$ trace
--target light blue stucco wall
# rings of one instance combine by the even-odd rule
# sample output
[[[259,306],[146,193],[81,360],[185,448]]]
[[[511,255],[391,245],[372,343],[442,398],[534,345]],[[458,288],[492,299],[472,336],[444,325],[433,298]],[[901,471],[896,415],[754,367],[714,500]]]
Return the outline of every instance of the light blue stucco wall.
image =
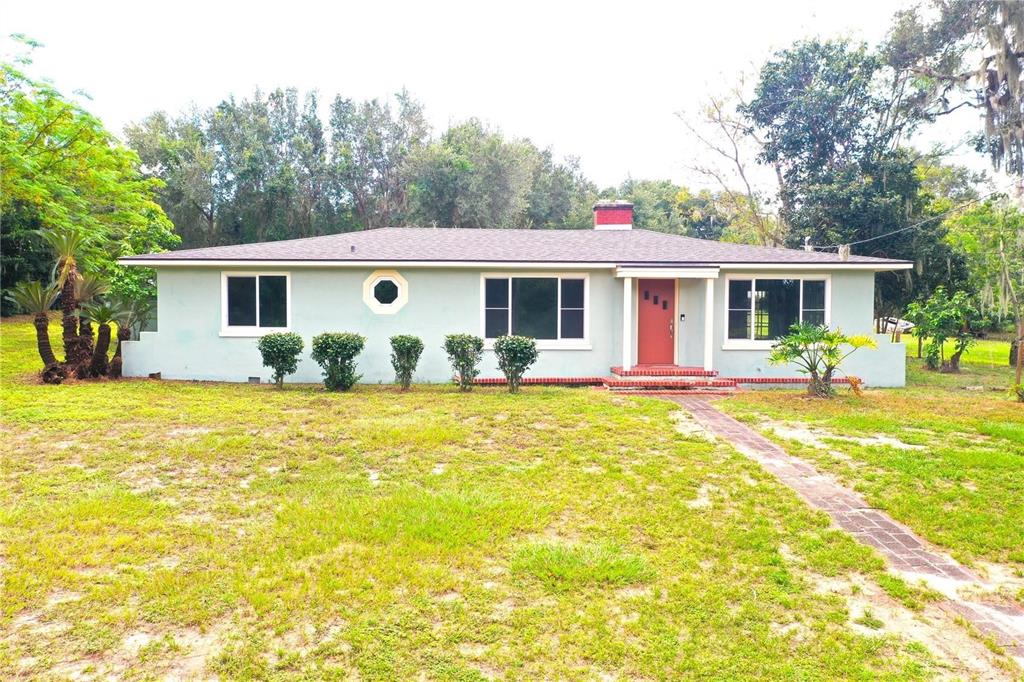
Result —
[[[416,373],[417,382],[447,382],[453,376],[442,346],[444,336],[453,333],[481,334],[480,293],[481,271],[469,269],[398,268],[398,272],[408,281],[408,303],[395,314],[383,315],[372,312],[362,299],[363,283],[375,269],[328,268],[291,269],[291,330],[301,334],[306,346],[296,374],[287,381],[320,382],[321,370],[309,357],[312,336],[325,331],[348,331],[363,334],[368,341],[357,362],[364,383],[393,382],[389,338],[396,334],[413,334],[423,338],[425,349]],[[158,333],[144,333],[140,340],[125,344],[125,374],[140,377],[159,370],[164,378],[235,381],[246,381],[251,375],[269,379],[270,371],[263,367],[254,337],[221,337],[221,270],[216,268],[159,268],[158,273]],[[530,373],[535,376],[606,376],[615,354],[621,354],[621,282],[614,279],[610,270],[588,272],[590,301],[589,320],[590,350],[543,350]],[[486,351],[481,377],[501,377],[492,352]]]
[[[320,382],[321,370],[309,357],[311,337],[325,331],[352,331],[365,335],[368,343],[357,364],[365,383],[393,382],[388,337],[404,332],[423,338],[425,346],[415,380],[423,382],[447,382],[452,374],[441,346],[446,333],[481,333],[480,304],[481,271],[472,269],[398,268],[399,273],[408,281],[408,303],[394,315],[377,315],[362,301],[363,282],[375,269],[327,268],[298,268],[290,270],[292,330],[302,335],[306,346],[297,373],[287,379],[296,382]],[[143,333],[141,340],[125,343],[125,374],[140,377],[156,371],[170,379],[245,381],[253,375],[269,380],[269,369],[263,368],[254,337],[221,337],[221,269],[168,267],[158,269],[158,332]],[[611,270],[592,270],[589,275],[589,350],[544,350],[528,375],[542,377],[608,376],[610,366],[622,364],[622,281],[614,278]],[[874,273],[869,271],[830,273],[831,323],[852,334],[872,333]],[[795,376],[794,368],[767,364],[767,351],[724,349],[726,272],[714,284],[713,367],[724,377]],[[705,280],[680,280],[678,311],[687,318],[677,322],[678,362],[684,365],[701,366],[704,360]],[[878,350],[860,350],[846,362],[845,369],[875,386],[903,386],[905,359],[903,344],[892,344],[882,335]],[[492,352],[485,353],[482,377],[500,377]],[[748,273],[764,277],[780,277],[772,272]],[[634,302],[634,360],[636,350]]]

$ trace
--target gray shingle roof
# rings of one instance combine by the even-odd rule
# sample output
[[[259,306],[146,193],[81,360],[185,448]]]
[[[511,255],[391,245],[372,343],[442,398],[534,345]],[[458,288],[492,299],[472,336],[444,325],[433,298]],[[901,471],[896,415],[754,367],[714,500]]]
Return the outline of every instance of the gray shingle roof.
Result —
[[[383,228],[310,238],[183,250],[122,258],[126,264],[134,260],[203,261],[427,261],[442,262],[465,261],[488,263],[517,262],[572,263],[605,263],[623,265],[699,266],[726,263],[741,264],[843,264],[837,253],[753,246],[706,240],[639,229],[627,230],[553,230],[412,228]],[[848,263],[896,265],[905,261],[851,255]]]

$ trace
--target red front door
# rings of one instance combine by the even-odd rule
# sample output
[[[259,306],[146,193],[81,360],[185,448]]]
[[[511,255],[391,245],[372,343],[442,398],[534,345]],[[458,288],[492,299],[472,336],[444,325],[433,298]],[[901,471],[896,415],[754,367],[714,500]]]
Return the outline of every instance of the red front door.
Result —
[[[654,279],[650,280],[640,279],[638,283],[638,364],[674,364],[675,281],[668,279]]]

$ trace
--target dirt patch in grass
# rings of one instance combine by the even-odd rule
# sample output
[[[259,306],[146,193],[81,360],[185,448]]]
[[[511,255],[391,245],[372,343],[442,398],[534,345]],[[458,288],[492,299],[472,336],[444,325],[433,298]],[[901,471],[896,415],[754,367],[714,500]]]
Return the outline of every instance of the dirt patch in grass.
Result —
[[[856,436],[844,435],[819,427],[813,427],[798,423],[773,421],[769,420],[761,423],[762,429],[769,429],[782,439],[795,440],[805,445],[825,450],[831,448],[826,440],[836,440],[868,446],[889,447],[905,450],[924,450],[926,446],[907,443],[897,438],[881,433],[870,436]]]

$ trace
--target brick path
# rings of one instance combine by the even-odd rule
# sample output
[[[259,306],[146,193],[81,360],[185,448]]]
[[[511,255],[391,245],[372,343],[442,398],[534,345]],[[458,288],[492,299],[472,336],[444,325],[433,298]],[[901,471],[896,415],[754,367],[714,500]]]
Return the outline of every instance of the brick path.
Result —
[[[1024,665],[1024,608],[967,601],[957,596],[956,587],[974,584],[989,588],[979,577],[949,557],[929,547],[909,529],[879,510],[872,508],[857,494],[817,471],[812,465],[787,453],[779,446],[740,422],[716,409],[707,396],[664,396],[682,406],[708,431],[732,443],[741,453],[757,462],[800,495],[809,504],[827,513],[836,525],[850,533],[861,542],[878,549],[892,568],[924,580],[949,599],[940,605],[948,612],[962,617],[995,641]]]

